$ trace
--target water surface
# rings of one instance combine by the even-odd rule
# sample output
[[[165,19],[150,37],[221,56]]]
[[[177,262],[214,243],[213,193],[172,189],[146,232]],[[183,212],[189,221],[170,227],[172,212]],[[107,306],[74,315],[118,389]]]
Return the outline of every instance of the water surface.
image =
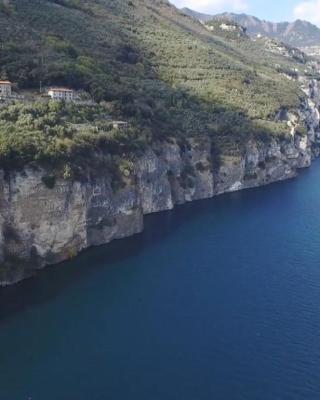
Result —
[[[0,290],[0,400],[7,400],[206,400],[298,400],[320,399],[320,164],[316,161],[311,169],[302,172],[299,178],[270,186],[227,195],[178,207],[174,211],[148,216],[143,234],[88,251],[71,262],[47,269],[34,278],[12,287]]]

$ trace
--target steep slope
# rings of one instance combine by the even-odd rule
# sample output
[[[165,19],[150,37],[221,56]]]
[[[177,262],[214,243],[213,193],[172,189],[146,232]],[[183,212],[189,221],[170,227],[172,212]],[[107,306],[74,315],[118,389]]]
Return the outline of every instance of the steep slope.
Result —
[[[187,7],[180,8],[183,13],[191,17],[199,20],[203,22],[209,21],[213,19],[214,15],[210,14],[202,13],[191,9]]]
[[[135,131],[117,138],[105,132],[104,141],[110,149],[115,141],[136,147],[166,137],[169,133],[183,137],[211,133],[219,149],[231,147],[239,150],[245,138],[255,135],[284,133],[285,127],[274,120],[280,108],[298,108],[302,94],[296,82],[284,80],[280,72],[304,70],[304,61],[264,52],[264,47],[245,38],[233,41],[209,31],[197,21],[186,16],[166,1],[158,0],[147,1],[143,0],[98,0],[87,2],[83,0],[38,0],[36,8],[33,1],[11,0],[8,6],[0,12],[1,33],[0,66],[3,75],[8,77],[21,88],[37,89],[41,80],[42,85],[63,84],[78,89],[89,91],[96,100],[108,101],[107,110],[113,117],[128,120]],[[64,147],[69,149],[63,153],[63,160],[75,162],[74,149],[86,147],[86,138],[82,136],[79,144],[79,137],[73,132],[67,131],[63,134],[52,133],[49,144],[44,122],[28,124],[24,116],[29,111],[2,113],[2,122],[0,132],[0,159],[12,161],[21,156],[25,161],[52,157],[58,161]],[[34,132],[35,125],[39,134],[31,151],[25,136],[28,131]],[[89,138],[88,150],[97,145],[95,135]],[[24,133],[24,140],[20,140],[22,128]],[[15,122],[12,128],[12,117]]]
[[[252,40],[237,27],[219,22],[206,25],[185,15],[164,0],[40,0],[36,2],[29,0],[10,0],[0,6],[1,71],[3,75],[15,82],[18,88],[36,92],[41,80],[42,86],[62,84],[89,92],[97,102],[94,106],[53,102],[46,99],[1,104],[0,113],[0,285],[10,284],[31,275],[39,268],[71,258],[85,248],[109,242],[142,231],[144,214],[170,209],[178,204],[293,177],[299,169],[309,166],[313,157],[319,154],[319,66],[299,51],[270,40]],[[128,121],[130,129],[108,129],[108,123],[115,118]]]
[[[255,36],[259,34],[266,36],[296,47],[306,47],[319,45],[320,41],[320,29],[316,26],[307,21],[297,20],[293,22],[282,22],[276,23],[259,19],[253,16],[245,14],[225,13],[214,15],[203,14],[186,8],[181,10],[188,15],[205,22],[214,19],[226,19],[234,21],[248,29],[247,32],[250,36]]]

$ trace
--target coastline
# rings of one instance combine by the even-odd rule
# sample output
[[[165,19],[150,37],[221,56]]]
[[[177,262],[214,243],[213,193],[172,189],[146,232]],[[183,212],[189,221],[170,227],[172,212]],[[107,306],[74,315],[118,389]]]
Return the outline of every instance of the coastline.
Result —
[[[47,188],[42,179],[45,171],[39,168],[26,168],[20,172],[12,172],[9,176],[1,177],[1,217],[0,257],[2,265],[0,269],[0,287],[12,284],[34,275],[36,271],[48,265],[57,264],[77,256],[83,250],[136,234],[143,230],[144,222],[144,215],[173,209],[177,205],[197,200],[211,198],[221,194],[269,184],[295,177],[299,169],[310,167],[313,158],[319,154],[317,148],[308,137],[296,135],[289,140],[272,139],[266,143],[255,141],[247,142],[245,153],[241,156],[224,156],[216,168],[209,138],[190,139],[187,148],[182,149],[174,140],[162,144],[156,151],[150,149],[142,156],[136,160],[135,167],[128,179],[125,187],[115,190],[112,185],[112,176],[101,171],[98,178],[89,178],[84,182],[59,179],[53,188]]]

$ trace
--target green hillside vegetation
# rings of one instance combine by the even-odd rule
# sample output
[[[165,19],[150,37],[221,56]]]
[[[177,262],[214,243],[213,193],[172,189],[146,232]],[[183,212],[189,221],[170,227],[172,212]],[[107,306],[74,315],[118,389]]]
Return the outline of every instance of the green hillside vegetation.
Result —
[[[9,4],[0,6],[0,68],[1,74],[16,83],[20,89],[37,89],[41,80],[43,86],[63,85],[88,91],[97,102],[104,101],[107,105],[97,106],[91,114],[74,106],[47,104],[21,104],[9,105],[0,110],[0,164],[8,166],[21,165],[30,161],[80,164],[82,151],[92,154],[103,148],[104,154],[127,154],[143,150],[145,146],[173,136],[184,138],[210,134],[219,152],[240,152],[246,140],[257,134],[266,141],[272,135],[285,135],[286,125],[274,121],[279,108],[293,109],[299,106],[302,95],[297,83],[284,79],[280,72],[306,68],[301,62],[266,52],[260,44],[245,37],[233,38],[212,32],[193,19],[183,14],[164,0],[37,0],[11,0]],[[79,123],[96,125],[105,114],[129,121],[132,128],[124,132],[110,132],[105,126],[85,131],[72,128],[72,122],[83,112]]]
[[[14,167],[20,167],[29,162],[36,161],[44,165],[70,165],[74,164],[79,167],[84,167],[90,158],[97,166],[102,161],[103,157],[99,159],[97,152],[102,156],[104,152],[109,155],[117,155],[123,153],[138,152],[143,150],[147,140],[148,131],[144,129],[137,129],[133,127],[125,131],[113,128],[109,120],[105,120],[106,109],[102,106],[91,107],[68,104],[61,102],[52,102],[46,103],[41,102],[28,104],[19,103],[10,105],[0,110],[0,166],[6,169]]]

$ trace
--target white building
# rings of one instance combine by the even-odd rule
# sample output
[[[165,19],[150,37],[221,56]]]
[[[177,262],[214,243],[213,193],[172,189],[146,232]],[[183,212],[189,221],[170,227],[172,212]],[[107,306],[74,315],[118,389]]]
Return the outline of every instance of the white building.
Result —
[[[74,98],[74,94],[73,90],[64,88],[52,88],[48,90],[48,94],[52,99],[57,100],[72,101]]]
[[[11,96],[12,94],[12,85],[10,81],[6,80],[0,80],[0,97],[2,98],[6,98]]]
[[[129,125],[127,121],[113,121],[112,124],[113,128],[116,129],[126,129],[130,126]]]

